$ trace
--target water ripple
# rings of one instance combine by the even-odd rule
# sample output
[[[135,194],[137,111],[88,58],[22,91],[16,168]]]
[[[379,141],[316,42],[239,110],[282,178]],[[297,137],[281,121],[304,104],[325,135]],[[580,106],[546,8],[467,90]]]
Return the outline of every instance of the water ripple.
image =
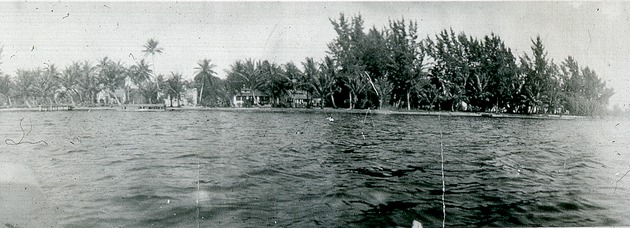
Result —
[[[619,180],[617,173],[630,169],[627,164],[630,121],[585,120],[567,121],[449,117],[438,118],[431,116],[354,114],[335,113],[336,122],[327,122],[323,113],[226,112],[210,111],[151,113],[102,112],[7,113],[0,121],[0,128],[18,130],[16,123],[27,114],[34,126],[29,139],[46,140],[50,145],[0,147],[4,161],[26,160],[33,168],[45,192],[66,213],[59,222],[66,227],[140,227],[153,226],[176,227],[256,227],[260,226],[319,227],[409,227],[413,220],[421,221],[425,227],[441,226],[442,219],[440,147],[440,130],[444,150],[446,225],[455,227],[500,226],[597,226],[630,225],[630,220],[626,214],[630,200],[624,196],[630,194],[630,179]],[[20,132],[2,131],[0,136],[6,138],[20,137]]]

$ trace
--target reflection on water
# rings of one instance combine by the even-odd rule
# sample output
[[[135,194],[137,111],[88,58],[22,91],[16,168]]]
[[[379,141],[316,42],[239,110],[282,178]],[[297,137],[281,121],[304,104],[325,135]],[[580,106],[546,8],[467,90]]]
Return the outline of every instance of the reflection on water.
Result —
[[[140,113],[101,111],[100,112],[0,113],[0,137],[18,139],[22,136],[19,126],[20,118],[27,117],[32,120],[33,131],[25,138],[32,141],[45,140],[49,145],[0,145],[0,159],[28,163],[35,171],[45,193],[63,213],[60,223],[68,227],[161,226],[234,226],[238,227],[269,226],[320,226],[325,227],[410,226],[413,220],[421,221],[426,227],[441,226],[442,215],[439,130],[443,131],[447,226],[574,226],[629,225],[630,220],[625,213],[629,208],[630,178],[614,183],[630,168],[628,142],[630,122],[625,120],[578,120],[574,121],[446,117],[416,116],[336,114],[334,122],[326,121],[327,114],[266,113],[205,111]]]

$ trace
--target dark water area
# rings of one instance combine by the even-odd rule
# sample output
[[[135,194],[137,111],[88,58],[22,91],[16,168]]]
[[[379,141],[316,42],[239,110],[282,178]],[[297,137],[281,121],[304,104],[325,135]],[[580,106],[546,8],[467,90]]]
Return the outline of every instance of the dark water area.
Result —
[[[22,135],[19,124],[22,117],[24,129],[32,125],[32,131],[23,139],[32,141],[45,140],[48,144],[0,145],[0,159],[28,164],[33,170],[45,194],[61,212],[59,223],[66,227],[267,227],[411,227],[413,219],[419,221],[426,227],[442,226],[442,180],[440,154],[443,145],[444,159],[446,226],[597,226],[630,225],[630,176],[621,178],[630,168],[630,121],[610,119],[550,120],[398,115],[333,114],[336,122],[328,122],[324,113],[284,113],[197,111],[140,113],[133,112],[98,111],[94,112],[0,112],[0,139],[20,139]]]

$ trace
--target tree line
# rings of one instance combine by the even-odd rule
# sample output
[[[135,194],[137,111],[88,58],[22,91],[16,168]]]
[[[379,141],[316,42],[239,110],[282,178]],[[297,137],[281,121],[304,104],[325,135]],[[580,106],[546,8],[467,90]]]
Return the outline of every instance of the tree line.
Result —
[[[141,95],[146,103],[160,103],[165,96],[176,100],[187,88],[197,88],[200,105],[212,107],[232,105],[232,97],[244,88],[267,95],[272,105],[281,107],[292,101],[289,94],[294,91],[305,91],[310,99],[319,98],[321,107],[346,108],[378,108],[440,110],[458,110],[508,113],[593,115],[605,113],[608,102],[613,93],[591,68],[580,66],[571,55],[558,64],[549,58],[540,37],[532,39],[531,52],[516,56],[495,33],[479,38],[445,29],[436,35],[419,38],[417,21],[389,20],[388,25],[380,29],[373,26],[366,30],[361,15],[348,17],[341,13],[338,19],[329,19],[337,35],[328,45],[327,55],[319,62],[307,56],[298,66],[292,62],[279,64],[265,60],[244,59],[235,61],[226,69],[226,79],[219,78],[210,59],[199,60],[192,82],[184,80],[181,74],[159,75],[144,58],[130,66],[104,58],[93,64],[88,61],[76,62],[62,70],[51,64],[44,69],[18,70],[15,77],[4,74],[0,78],[0,93],[8,105],[19,104],[28,105],[67,102],[87,105],[96,103],[95,94],[103,91],[110,93],[122,88],[131,88]],[[144,47],[145,57],[163,53],[156,40],[150,39]]]
[[[479,38],[468,36],[464,32],[456,33],[451,29],[423,39],[419,39],[417,22],[407,22],[403,19],[389,21],[388,26],[381,29],[375,27],[365,30],[361,16],[346,17],[342,13],[338,19],[330,21],[338,36],[328,44],[328,55],[318,63],[308,57],[301,63],[302,71],[292,62],[280,65],[263,61],[254,61],[250,59],[234,62],[227,71],[228,77],[224,82],[232,93],[243,87],[259,90],[271,95],[273,103],[280,104],[288,91],[303,90],[323,100],[323,105],[328,107],[359,108],[385,108],[439,110],[460,110],[536,114],[540,113],[553,114],[593,115],[606,113],[609,98],[614,94],[590,67],[581,67],[573,57],[569,56],[558,65],[548,57],[540,37],[532,38],[531,54],[524,53],[517,58],[497,34],[492,34]]]
[[[6,107],[30,107],[38,105],[49,105],[66,104],[90,106],[103,101],[97,101],[97,93],[104,92],[108,94],[119,104],[123,104],[115,94],[115,90],[126,89],[127,95],[129,91],[133,91],[150,103],[163,103],[159,99],[164,95],[172,95],[176,98],[190,83],[182,79],[182,74],[172,72],[168,77],[163,75],[154,75],[149,63],[144,58],[133,65],[127,66],[120,61],[114,61],[105,57],[94,62],[88,61],[76,61],[62,69],[54,64],[46,64],[45,68],[27,69],[18,69],[14,75],[0,73],[0,104]],[[145,56],[159,54],[162,50],[154,39],[150,39],[144,47]]]

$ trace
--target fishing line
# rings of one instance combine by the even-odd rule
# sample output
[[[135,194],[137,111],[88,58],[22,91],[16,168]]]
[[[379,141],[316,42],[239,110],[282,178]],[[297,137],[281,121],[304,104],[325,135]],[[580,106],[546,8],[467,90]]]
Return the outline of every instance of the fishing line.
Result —
[[[630,170],[628,170],[622,177],[618,179],[615,183],[614,193],[616,193],[617,186],[619,181],[621,181],[629,172],[630,174]]]
[[[438,106],[438,121],[439,127],[440,141],[441,161],[441,165],[442,185],[442,202],[443,220],[442,227],[444,228],[445,226],[446,213],[445,206],[445,185],[444,164],[444,158],[443,141],[443,137],[441,119],[441,108],[442,107]]]
[[[197,189],[196,200],[197,218],[197,227],[199,228],[200,226],[199,216],[200,216],[199,200],[200,190],[200,159],[198,155],[197,158]]]
[[[366,115],[364,116],[362,130],[361,129],[361,134],[364,140],[366,139],[366,135],[364,133],[365,124],[367,117],[370,112],[370,108],[368,106],[368,109],[366,111]]]

